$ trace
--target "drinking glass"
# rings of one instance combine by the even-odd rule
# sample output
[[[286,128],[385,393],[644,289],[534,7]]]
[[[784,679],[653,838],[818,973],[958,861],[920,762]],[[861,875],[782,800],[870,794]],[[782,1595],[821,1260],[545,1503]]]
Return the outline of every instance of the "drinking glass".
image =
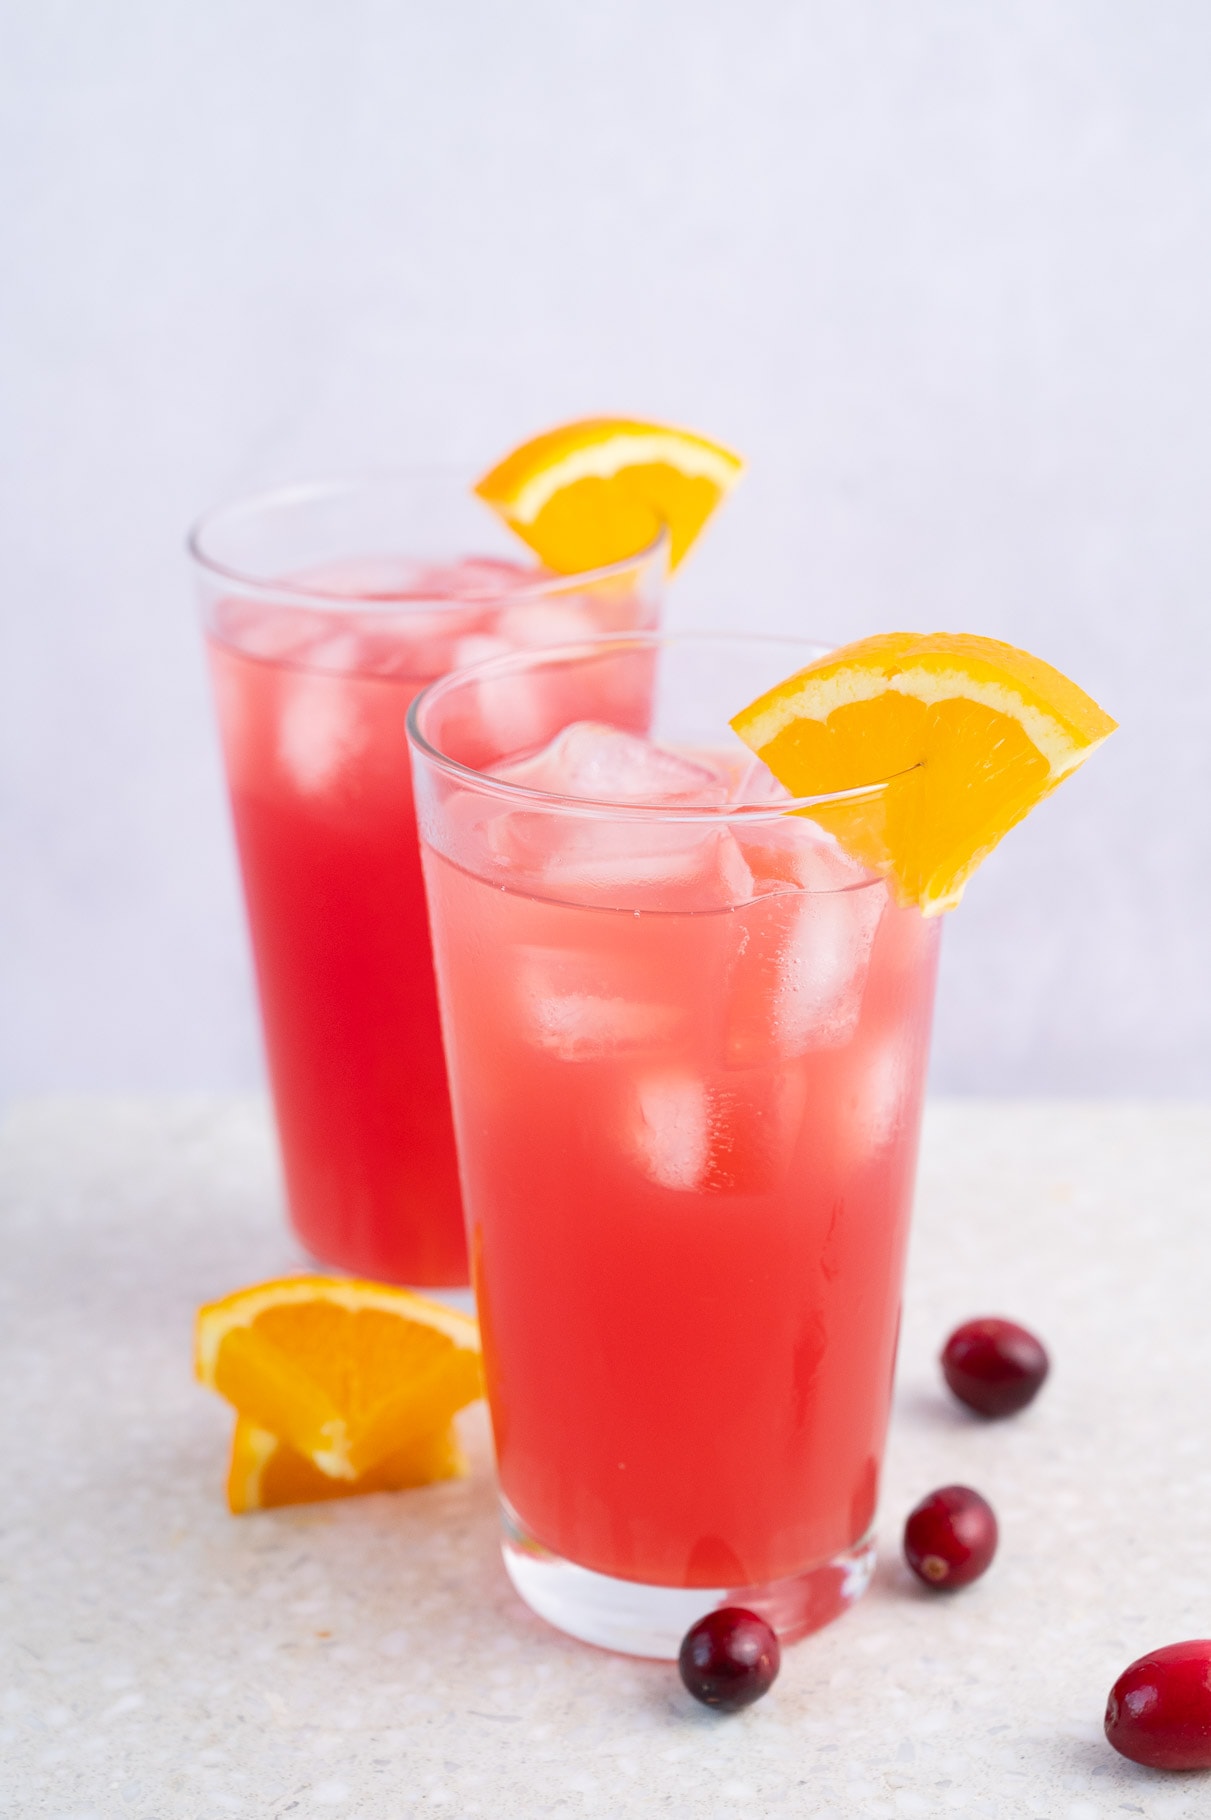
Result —
[[[874,1562],[873,1526],[892,1386],[940,924],[896,903],[888,883],[849,858],[835,832],[876,825],[882,786],[829,798],[792,801],[728,729],[728,716],[820,653],[800,641],[646,633],[521,654],[444,678],[414,700],[409,716],[420,833],[503,1508],[505,1564],[521,1596],[551,1623],[592,1642],[632,1653],[672,1657],[690,1623],[724,1603],[760,1611],[788,1640],[829,1621],[862,1592]]]
[[[518,648],[655,624],[667,565],[667,535],[629,561],[570,577],[544,574],[456,475],[434,473],[296,487],[247,499],[204,517],[191,536],[244,888],[290,1216],[300,1241],[315,1257],[369,1277],[437,1287],[467,1283],[467,1254],[411,793],[404,711],[423,683],[452,668]]]

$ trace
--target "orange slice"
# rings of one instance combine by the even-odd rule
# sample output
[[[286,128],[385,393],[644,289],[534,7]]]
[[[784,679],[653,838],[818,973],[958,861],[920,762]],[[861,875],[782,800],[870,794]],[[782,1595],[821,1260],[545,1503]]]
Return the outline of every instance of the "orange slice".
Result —
[[[742,474],[743,460],[725,448],[688,431],[638,421],[590,418],[549,430],[517,448],[478,482],[474,489],[553,571],[570,574],[593,569],[636,555],[653,542],[662,524],[669,528],[671,569],[680,563],[708,519]]]
[[[482,1394],[478,1327],[471,1317],[402,1289],[356,1280],[301,1276],[253,1286],[201,1308],[196,1321],[196,1370],[200,1381],[219,1392],[248,1420],[286,1442],[328,1476],[352,1481],[450,1420],[454,1412]]]
[[[467,1462],[451,1425],[420,1437],[353,1480],[333,1478],[321,1471],[312,1461],[267,1430],[238,1415],[235,1425],[227,1486],[228,1505],[233,1514],[353,1496],[364,1493],[410,1489],[436,1481],[467,1475]]]
[[[1088,757],[1117,724],[1071,680],[1041,660],[1000,641],[974,635],[893,633],[861,640],[837,649],[766,693],[732,720],[733,729],[795,796],[826,794],[891,780],[871,797],[811,810],[858,859],[891,876],[899,899],[930,915],[956,906],[968,878],[1006,832]]]

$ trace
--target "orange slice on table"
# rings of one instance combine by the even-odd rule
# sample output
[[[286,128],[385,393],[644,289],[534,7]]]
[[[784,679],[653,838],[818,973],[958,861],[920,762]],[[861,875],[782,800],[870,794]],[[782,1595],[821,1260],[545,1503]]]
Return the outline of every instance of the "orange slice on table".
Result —
[[[228,1505],[233,1514],[347,1497],[364,1493],[410,1489],[441,1480],[467,1475],[467,1462],[451,1425],[422,1436],[353,1480],[332,1478],[287,1443],[242,1416],[236,1416],[227,1486]]]
[[[743,461],[726,448],[688,431],[638,421],[592,417],[547,431],[517,448],[479,481],[474,489],[547,565],[558,573],[574,574],[626,559],[644,550],[665,524],[670,533],[670,569],[677,566],[743,470]]]
[[[483,1394],[478,1326],[473,1318],[405,1290],[363,1281],[302,1275],[243,1289],[198,1311],[196,1333],[196,1370],[200,1381],[219,1392],[250,1422],[280,1438],[327,1476],[352,1481],[446,1424],[457,1410]]]
[[[840,647],[764,694],[735,717],[731,726],[794,796],[849,791],[890,779],[883,789],[867,798],[810,810],[855,857],[890,876],[900,901],[931,915],[957,905],[967,879],[1007,831],[1074,770],[1115,730],[1116,722],[1073,682],[1045,662],[1008,644],[978,635],[890,633]]]

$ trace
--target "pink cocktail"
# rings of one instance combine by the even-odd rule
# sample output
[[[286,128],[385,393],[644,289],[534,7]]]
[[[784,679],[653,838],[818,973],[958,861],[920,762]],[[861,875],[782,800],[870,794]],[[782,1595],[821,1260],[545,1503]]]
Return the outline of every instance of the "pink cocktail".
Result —
[[[727,715],[814,654],[782,641],[646,638],[504,662],[435,686],[411,715],[422,840],[512,1577],[532,1606],[575,1635],[639,1653],[673,1654],[687,1625],[716,1603],[755,1606],[791,1637],[832,1618],[865,1584],[889,1407],[940,927],[905,908],[788,799],[726,729]],[[500,703],[526,688],[541,736],[523,750],[489,734]],[[603,694],[625,700],[628,675],[652,691],[651,738],[599,711]]]
[[[665,565],[664,542],[635,561],[587,576],[551,578],[515,559],[485,509],[446,483],[409,482],[301,489],[247,502],[211,516],[193,536],[290,1210],[299,1238],[314,1256],[368,1276],[436,1286],[467,1282],[466,1244],[413,809],[405,724],[407,706],[424,683],[452,668],[557,639],[655,623]],[[523,722],[501,732],[528,739]]]

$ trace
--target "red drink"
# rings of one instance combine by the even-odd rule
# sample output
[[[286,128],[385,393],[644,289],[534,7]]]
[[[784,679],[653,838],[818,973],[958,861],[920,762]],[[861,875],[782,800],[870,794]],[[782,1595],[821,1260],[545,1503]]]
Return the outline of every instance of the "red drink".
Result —
[[[451,667],[517,647],[651,620],[654,603],[637,580],[558,582],[511,562],[484,559],[424,568],[392,557],[318,565],[244,585],[221,572],[207,576],[208,639],[257,975],[268,1061],[292,1220],[303,1243],[315,1256],[368,1276],[436,1286],[467,1282],[467,1254],[418,850],[405,729],[406,708],[423,683]]]
[[[657,1620],[636,1640],[567,1593],[569,1566],[643,1587],[690,1590],[673,1636],[726,1592],[775,1616],[785,1636],[821,1623],[852,1597],[869,1542],[888,1416],[940,926],[894,904],[885,883],[859,870],[814,823],[774,805],[738,807],[733,761],[694,751],[656,753],[621,734],[576,728],[535,758],[493,767],[498,778],[558,793],[544,803],[485,786],[482,797],[419,760],[427,878],[500,1475],[513,1537],[505,1553],[518,1586],[545,1615],[592,1639],[662,1654]],[[456,684],[418,722],[433,745],[457,758]],[[731,695],[746,700],[744,665],[732,651]],[[585,690],[569,685],[566,719],[576,719]],[[596,805],[630,801],[649,807],[613,813]],[[796,666],[775,650],[774,675]]]
[[[503,1492],[531,1535],[557,1554],[605,1574],[664,1585],[746,1586],[789,1576],[859,1543],[872,1522],[890,1395],[938,925],[888,904],[882,883],[843,890],[825,907],[768,896],[730,910],[647,912],[569,906],[516,895],[434,858],[428,874],[451,1031],[454,1090],[466,1130],[466,1178]],[[873,936],[854,1026],[838,1044],[760,1054],[755,1034],[771,1022],[764,958],[811,950],[813,913],[823,908],[839,941]]]

